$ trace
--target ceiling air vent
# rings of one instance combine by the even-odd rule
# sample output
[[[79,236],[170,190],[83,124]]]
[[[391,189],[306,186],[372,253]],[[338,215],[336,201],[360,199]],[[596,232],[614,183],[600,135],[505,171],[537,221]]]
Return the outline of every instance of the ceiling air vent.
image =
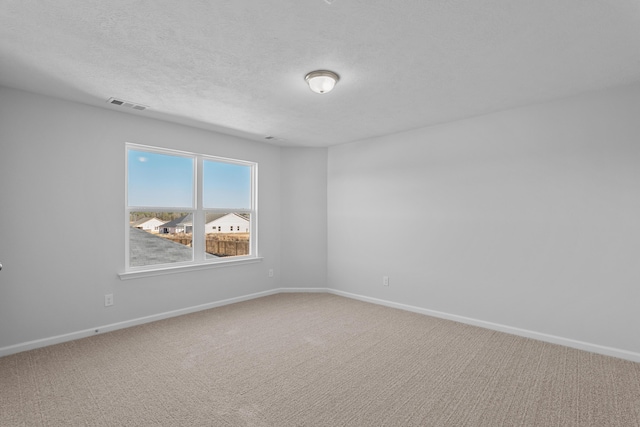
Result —
[[[287,140],[283,138],[278,137],[271,135],[267,135],[269,136],[265,136],[264,139],[270,142],[278,144],[279,143],[281,144],[286,142]]]
[[[139,104],[114,98],[110,98],[107,102],[112,105],[124,107],[142,111],[150,107]]]

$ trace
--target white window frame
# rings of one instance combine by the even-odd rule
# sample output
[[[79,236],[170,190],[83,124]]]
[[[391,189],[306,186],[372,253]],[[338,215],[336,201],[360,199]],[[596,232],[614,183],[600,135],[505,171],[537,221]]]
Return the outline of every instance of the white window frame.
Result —
[[[118,274],[122,280],[195,270],[257,262],[262,261],[258,254],[258,227],[257,184],[258,163],[254,162],[195,153],[127,142],[125,146],[125,216],[124,232],[125,242],[125,271]],[[129,150],[143,151],[166,155],[184,157],[194,159],[194,182],[192,207],[164,207],[128,206],[128,154]],[[137,211],[166,211],[192,213],[193,223],[192,239],[193,259],[189,261],[134,267],[130,265],[130,213]],[[241,165],[250,167],[251,173],[251,209],[226,208],[204,209],[203,204],[203,165],[205,160]],[[250,214],[250,228],[249,255],[207,259],[205,253],[205,219],[207,213],[230,213],[228,212],[245,213]]]

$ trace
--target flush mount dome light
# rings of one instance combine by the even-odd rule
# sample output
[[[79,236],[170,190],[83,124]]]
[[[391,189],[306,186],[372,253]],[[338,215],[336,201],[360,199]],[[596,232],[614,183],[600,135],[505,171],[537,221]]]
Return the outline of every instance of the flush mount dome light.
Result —
[[[304,77],[309,86],[312,91],[316,93],[322,94],[330,92],[338,81],[339,77],[336,73],[326,70],[317,70],[309,73]]]

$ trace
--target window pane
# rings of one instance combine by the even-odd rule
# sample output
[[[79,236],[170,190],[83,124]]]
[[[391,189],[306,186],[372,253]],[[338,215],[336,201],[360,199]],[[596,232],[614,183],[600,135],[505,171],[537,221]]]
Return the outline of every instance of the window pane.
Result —
[[[235,213],[207,213],[205,223],[206,244],[205,249],[207,259],[218,257],[241,256],[250,254],[250,215],[243,213]]]
[[[130,212],[129,244],[130,254],[130,266],[135,267],[159,264],[166,264],[189,261],[193,260],[192,238],[193,214],[186,212]]]
[[[142,151],[128,150],[128,206],[166,207],[178,207],[189,208],[193,207],[193,192],[194,160],[190,158]]]
[[[251,236],[252,222],[257,220],[254,203],[255,192],[254,183],[257,165],[243,160],[235,160],[126,143],[127,191],[125,205],[129,225],[126,229],[128,247],[126,265],[131,268],[130,272],[155,271],[172,265],[176,267],[207,263],[226,257],[255,257],[257,252],[255,236]]]
[[[203,167],[203,204],[205,208],[251,209],[251,166],[204,160]]]

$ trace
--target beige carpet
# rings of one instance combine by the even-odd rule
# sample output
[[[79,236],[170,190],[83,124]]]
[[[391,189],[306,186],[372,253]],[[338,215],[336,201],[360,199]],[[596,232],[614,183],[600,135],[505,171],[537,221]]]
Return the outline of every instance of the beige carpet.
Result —
[[[326,294],[280,294],[0,358],[0,426],[10,426],[460,426],[640,426],[640,364],[581,351]]]

